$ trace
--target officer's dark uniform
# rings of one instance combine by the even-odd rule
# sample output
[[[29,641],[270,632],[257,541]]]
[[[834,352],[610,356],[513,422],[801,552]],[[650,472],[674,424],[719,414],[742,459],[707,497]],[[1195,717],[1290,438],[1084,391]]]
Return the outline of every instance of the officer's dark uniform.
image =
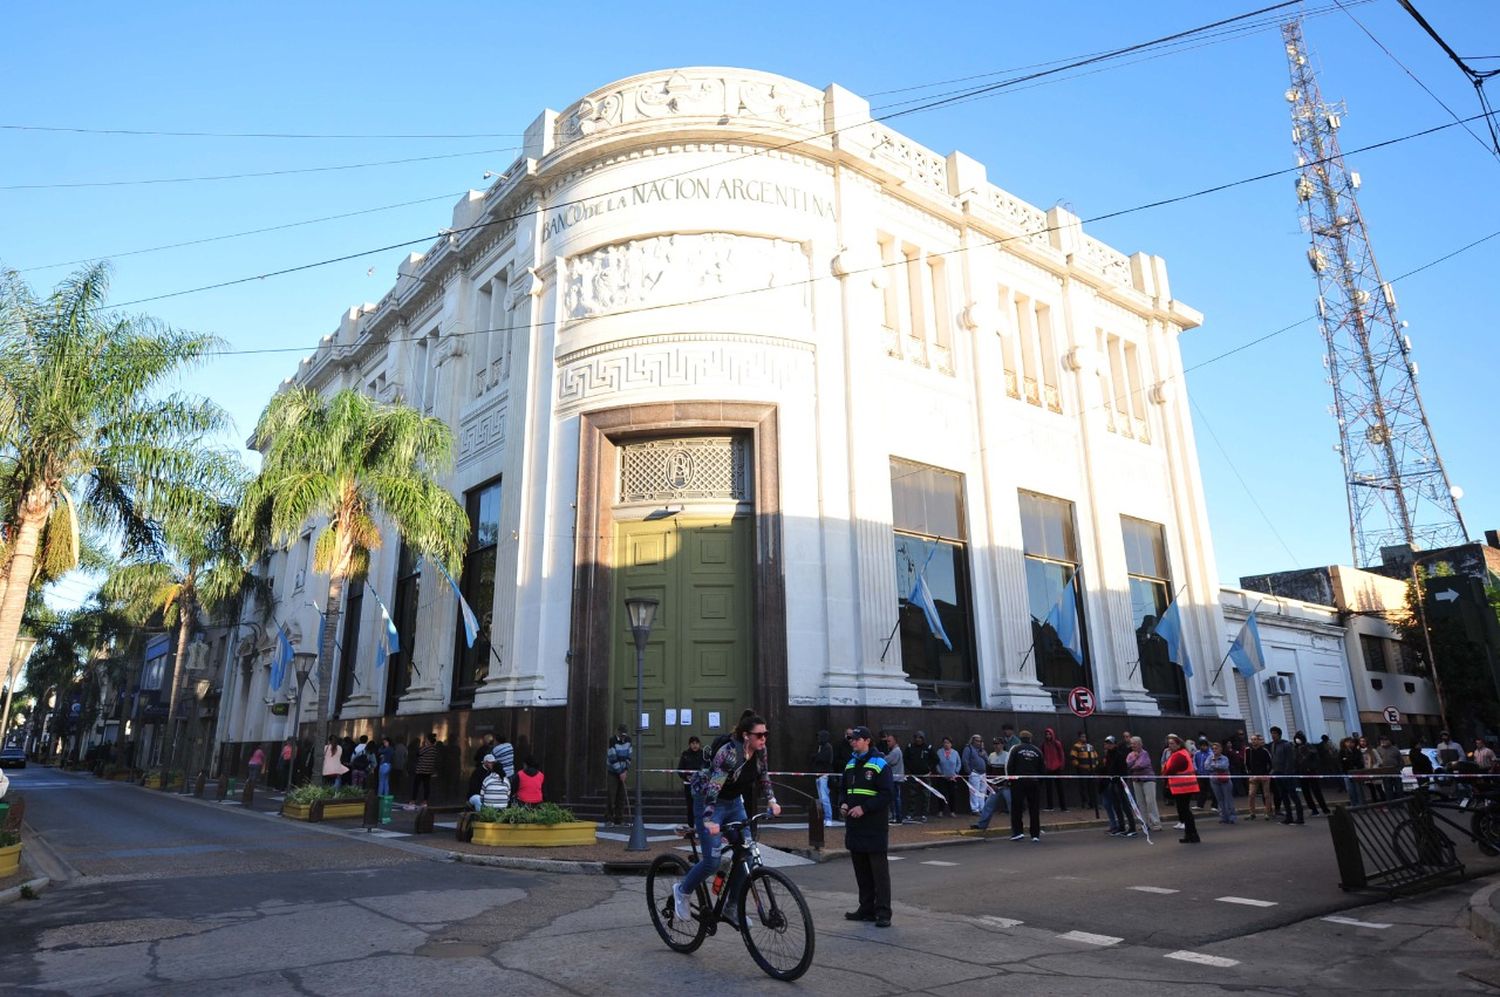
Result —
[[[884,757],[871,747],[866,753],[853,755],[846,764],[843,775],[844,804],[851,808],[858,806],[863,809],[860,817],[845,816],[845,846],[850,852],[859,892],[859,908],[845,916],[852,920],[875,920],[880,927],[889,925],[891,916],[890,883],[888,860],[888,815],[893,793],[893,782]],[[868,729],[862,736],[869,737]]]
[[[1013,837],[1022,835],[1022,810],[1029,812],[1029,831],[1033,838],[1040,838],[1039,797],[1039,787],[1035,777],[1043,775],[1045,770],[1044,758],[1040,748],[1031,742],[1028,734],[1023,737],[1022,742],[1011,749],[1006,766],[1006,775],[1012,778],[1012,796],[1011,817]]]

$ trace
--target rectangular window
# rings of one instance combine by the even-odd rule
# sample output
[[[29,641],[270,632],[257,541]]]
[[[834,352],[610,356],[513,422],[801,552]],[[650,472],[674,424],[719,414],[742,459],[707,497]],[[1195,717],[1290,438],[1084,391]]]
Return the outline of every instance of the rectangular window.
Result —
[[[1003,317],[997,330],[1001,351],[1004,374],[1005,391],[1009,397],[1018,399],[1020,395],[1019,378],[1017,362],[1017,347],[1016,330],[1010,326],[1008,319],[1013,313],[1013,305],[1010,293],[1005,287],[999,289],[999,314]]]
[[[1033,641],[1032,654],[1038,678],[1060,705],[1072,687],[1091,684],[1091,662],[1081,583],[1073,584],[1079,565],[1073,503],[1053,497],[1022,491],[1019,496],[1028,602]],[[1070,608],[1076,618],[1083,661],[1082,666],[1060,642],[1055,628],[1047,621],[1056,608],[1060,614]],[[1064,602],[1071,599],[1071,608]]]
[[[499,534],[500,482],[497,480],[466,493],[466,506],[471,527],[469,542],[459,583],[460,590],[478,622],[478,635],[472,647],[467,646],[461,608],[456,608],[457,620],[453,696],[453,705],[471,705],[477,687],[487,673],[491,662],[490,631],[495,590],[495,575]]]
[[[1326,734],[1335,745],[1348,735],[1344,708],[1345,700],[1341,698],[1329,697],[1320,697]]]
[[[1017,333],[1020,345],[1021,376],[1020,393],[1022,398],[1030,404],[1041,405],[1041,397],[1038,376],[1040,365],[1035,324],[1036,315],[1031,299],[1019,294],[1013,299]]]
[[[400,550],[392,609],[400,647],[388,663],[384,714],[395,714],[399,700],[409,689],[414,671],[413,658],[422,571],[422,560],[403,540]]]
[[[926,704],[977,705],[972,628],[972,596],[968,560],[962,475],[892,457],[890,464],[892,485],[895,568],[898,594],[898,630],[904,670]],[[927,616],[930,608],[947,639],[946,645]]]
[[[1163,527],[1159,524],[1122,515],[1121,521],[1132,610],[1132,626],[1136,634],[1141,675],[1145,688],[1157,701],[1163,712],[1188,713],[1188,703],[1185,676],[1180,667],[1168,659],[1165,641],[1154,633],[1154,626],[1173,598]]]
[[[894,237],[884,233],[877,236],[883,281],[883,326],[892,333],[901,334],[903,330],[901,295],[900,290],[904,276],[898,264],[901,260],[898,254]]]
[[[337,649],[339,665],[335,711],[336,716],[361,680],[357,675],[365,580],[365,576],[361,574],[349,578],[346,583],[342,624],[343,633],[341,647]]]
[[[1360,634],[1360,640],[1361,650],[1367,671],[1382,673],[1389,671],[1388,661],[1386,655],[1385,641],[1380,638],[1366,634]]]

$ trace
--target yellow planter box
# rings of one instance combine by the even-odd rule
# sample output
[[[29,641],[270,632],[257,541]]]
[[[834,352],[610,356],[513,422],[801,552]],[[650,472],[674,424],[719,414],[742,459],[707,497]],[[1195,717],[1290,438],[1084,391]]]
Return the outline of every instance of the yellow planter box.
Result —
[[[12,846],[0,847],[0,878],[13,874],[18,870],[21,856],[22,845],[18,843]]]
[[[284,802],[281,811],[282,816],[295,820],[306,821],[310,820],[310,806],[293,804],[288,802]]]
[[[330,820],[362,817],[364,810],[364,800],[349,800],[345,801],[323,801],[323,820]],[[284,803],[281,811],[282,815],[291,819],[303,821],[310,820],[311,806]]]
[[[596,825],[592,822],[575,821],[549,825],[485,823],[475,821],[472,826],[474,831],[473,840],[474,844],[502,847],[549,847],[591,845],[596,841]]]

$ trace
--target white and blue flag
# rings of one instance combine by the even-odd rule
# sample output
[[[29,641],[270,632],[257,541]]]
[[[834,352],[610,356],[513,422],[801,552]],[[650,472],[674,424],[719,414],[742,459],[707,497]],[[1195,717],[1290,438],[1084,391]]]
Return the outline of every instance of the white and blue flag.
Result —
[[[380,611],[383,623],[383,640],[375,660],[375,668],[379,669],[387,663],[389,658],[400,651],[400,641],[399,634],[392,617],[383,601],[376,590],[367,581],[366,585],[375,597]]]
[[[479,627],[477,619],[472,609],[464,598],[457,583],[440,562],[432,561],[436,566],[450,586],[458,602],[463,623],[467,648],[472,648],[477,638]]]
[[[1266,659],[1259,635],[1255,612],[1252,611],[1229,648],[1229,656],[1238,671],[1248,679],[1266,668]]]
[[[1062,647],[1066,650],[1079,666],[1083,666],[1083,654],[1077,608],[1077,599],[1075,590],[1078,574],[1075,570],[1058,599],[1051,608],[1043,622],[1052,627]]]
[[[1182,630],[1182,623],[1179,607],[1181,602],[1175,599],[1156,623],[1153,632],[1167,643],[1169,660],[1179,665],[1187,677],[1193,676],[1193,670]]]

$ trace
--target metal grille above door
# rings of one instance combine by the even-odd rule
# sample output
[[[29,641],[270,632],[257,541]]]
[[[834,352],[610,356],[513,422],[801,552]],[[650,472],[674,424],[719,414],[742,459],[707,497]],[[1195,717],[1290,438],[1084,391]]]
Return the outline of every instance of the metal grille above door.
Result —
[[[748,502],[751,496],[748,447],[744,438],[729,436],[704,436],[628,443],[620,448],[620,477],[619,500],[624,503],[697,501]]]

